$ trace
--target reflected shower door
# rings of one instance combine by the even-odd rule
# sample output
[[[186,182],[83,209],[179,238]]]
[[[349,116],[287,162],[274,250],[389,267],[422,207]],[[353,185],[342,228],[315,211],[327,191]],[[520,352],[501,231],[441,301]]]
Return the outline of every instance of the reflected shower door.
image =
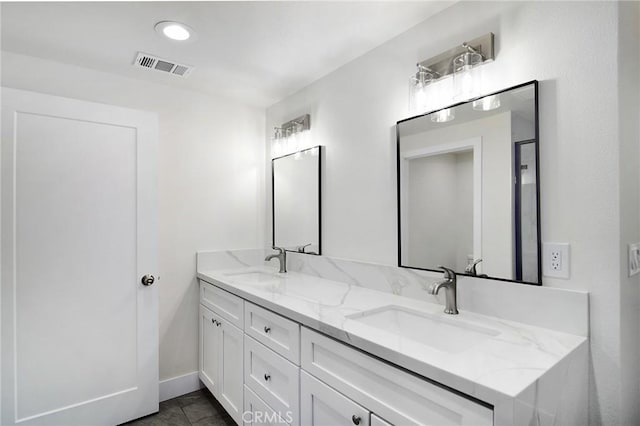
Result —
[[[514,199],[515,225],[515,260],[516,280],[531,282],[538,282],[538,253],[537,200],[538,194],[536,176],[536,149],[535,140],[516,142],[514,146],[515,168],[515,195]]]

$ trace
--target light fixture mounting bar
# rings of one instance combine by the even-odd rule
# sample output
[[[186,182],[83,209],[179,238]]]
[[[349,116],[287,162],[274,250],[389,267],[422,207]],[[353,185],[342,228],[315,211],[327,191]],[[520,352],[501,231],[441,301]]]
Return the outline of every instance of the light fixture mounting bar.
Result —
[[[490,32],[484,35],[464,43],[438,55],[418,63],[418,67],[422,67],[432,72],[436,72],[436,77],[440,78],[453,73],[453,59],[458,56],[472,49],[481,54],[484,62],[489,61],[494,59],[494,34]]]
[[[310,114],[306,114],[289,121],[285,123],[281,126],[281,130],[284,135],[286,135],[303,131],[310,129]]]

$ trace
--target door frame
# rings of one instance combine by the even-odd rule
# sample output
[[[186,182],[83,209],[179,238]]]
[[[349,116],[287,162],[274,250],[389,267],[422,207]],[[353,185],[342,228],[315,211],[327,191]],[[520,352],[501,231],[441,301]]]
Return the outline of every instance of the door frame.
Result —
[[[408,205],[409,201],[408,186],[409,170],[408,166],[410,160],[444,154],[472,150],[473,156],[473,251],[474,259],[482,258],[482,137],[479,136],[458,141],[399,152],[399,173],[401,228],[398,237],[400,243],[399,266],[409,266],[402,263],[402,253],[408,253],[408,238],[402,238],[403,235],[408,235]]]

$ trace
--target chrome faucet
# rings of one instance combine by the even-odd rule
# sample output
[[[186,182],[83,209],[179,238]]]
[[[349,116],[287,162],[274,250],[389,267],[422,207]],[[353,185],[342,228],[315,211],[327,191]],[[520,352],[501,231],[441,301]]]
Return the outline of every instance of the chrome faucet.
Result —
[[[467,267],[465,269],[465,273],[475,276],[477,276],[477,272],[476,267],[481,261],[482,263],[482,259],[478,259],[467,265]]]
[[[306,253],[305,249],[312,244],[310,243],[308,243],[308,244],[300,246],[297,247],[297,252],[300,253]]]
[[[273,246],[272,249],[278,251],[278,254],[272,254],[265,257],[265,261],[269,261],[274,258],[278,258],[280,266],[279,273],[285,273],[287,272],[286,267],[286,252],[284,248]]]
[[[431,285],[429,292],[436,296],[441,288],[445,288],[446,304],[444,312],[447,314],[458,314],[457,303],[456,299],[457,295],[457,281],[455,272],[451,269],[441,266],[437,266],[444,271],[444,280],[439,281]]]

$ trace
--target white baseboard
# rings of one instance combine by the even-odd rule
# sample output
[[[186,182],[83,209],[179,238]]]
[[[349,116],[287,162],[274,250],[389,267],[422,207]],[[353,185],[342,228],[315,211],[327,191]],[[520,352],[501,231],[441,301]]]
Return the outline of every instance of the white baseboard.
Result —
[[[160,381],[159,384],[159,398],[160,402],[164,401],[198,390],[203,387],[199,379],[197,370],[196,372],[188,373],[183,375]]]

